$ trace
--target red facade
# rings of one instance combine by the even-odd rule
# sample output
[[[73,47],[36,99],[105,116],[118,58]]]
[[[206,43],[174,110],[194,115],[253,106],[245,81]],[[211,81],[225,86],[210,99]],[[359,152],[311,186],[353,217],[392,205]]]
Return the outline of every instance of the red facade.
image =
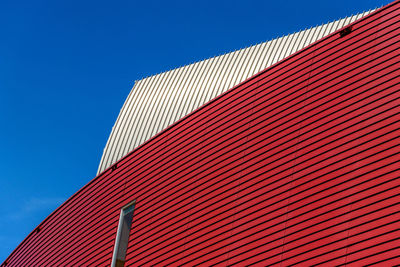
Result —
[[[347,32],[337,32],[313,44],[251,78],[193,112],[136,149],[79,191],[54,212],[16,248],[6,261],[8,266],[75,266],[110,265],[121,207],[136,199],[133,222],[127,254],[127,265],[279,265],[362,265],[375,263],[387,266],[400,263],[400,70],[400,2],[396,1],[351,25]]]

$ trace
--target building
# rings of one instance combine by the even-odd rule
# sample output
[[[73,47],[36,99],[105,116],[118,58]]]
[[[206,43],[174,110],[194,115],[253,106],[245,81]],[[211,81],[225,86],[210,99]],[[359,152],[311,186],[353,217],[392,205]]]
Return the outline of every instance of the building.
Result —
[[[400,2],[396,1],[380,9],[326,25],[147,78],[137,82],[122,109],[108,141],[99,168],[99,175],[70,198],[39,225],[14,251],[1,266],[37,266],[60,265],[73,266],[112,265],[295,265],[363,265],[372,264],[388,266],[400,263],[400,201],[399,197],[400,109],[400,55],[399,50]]]

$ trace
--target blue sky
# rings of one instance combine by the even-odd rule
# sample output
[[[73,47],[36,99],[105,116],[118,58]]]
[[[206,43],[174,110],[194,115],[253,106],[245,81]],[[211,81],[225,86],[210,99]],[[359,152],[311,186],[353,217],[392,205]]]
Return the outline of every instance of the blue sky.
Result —
[[[305,1],[284,0],[278,1],[216,1],[203,0],[199,1],[50,1],[38,0],[34,1],[2,0],[0,4],[0,214],[0,263],[4,261],[14,248],[49,214],[75,192],[95,177],[98,164],[109,134],[121,107],[135,80],[220,54],[241,48],[387,4],[392,1],[367,0]]]

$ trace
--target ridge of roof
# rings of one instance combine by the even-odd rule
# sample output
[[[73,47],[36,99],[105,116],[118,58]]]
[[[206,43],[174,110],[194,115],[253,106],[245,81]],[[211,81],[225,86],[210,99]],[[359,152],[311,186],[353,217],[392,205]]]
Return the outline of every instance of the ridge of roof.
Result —
[[[337,20],[323,24],[244,48],[205,59],[137,80],[134,84],[122,107],[108,139],[101,158],[97,174],[102,172],[128,153],[148,140],[175,122],[224,92],[259,72],[267,68],[337,30],[371,13],[376,9],[371,10],[353,15]]]

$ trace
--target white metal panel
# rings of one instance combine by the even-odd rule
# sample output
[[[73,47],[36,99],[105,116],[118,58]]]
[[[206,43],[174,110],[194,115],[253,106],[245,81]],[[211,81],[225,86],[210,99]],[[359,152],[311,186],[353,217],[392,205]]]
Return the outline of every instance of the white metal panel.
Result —
[[[98,173],[102,172],[131,151],[167,127],[222,93],[257,73],[329,34],[374,11],[372,10],[285,36],[269,41],[198,62],[136,81],[121,110],[105,147],[98,169]]]

